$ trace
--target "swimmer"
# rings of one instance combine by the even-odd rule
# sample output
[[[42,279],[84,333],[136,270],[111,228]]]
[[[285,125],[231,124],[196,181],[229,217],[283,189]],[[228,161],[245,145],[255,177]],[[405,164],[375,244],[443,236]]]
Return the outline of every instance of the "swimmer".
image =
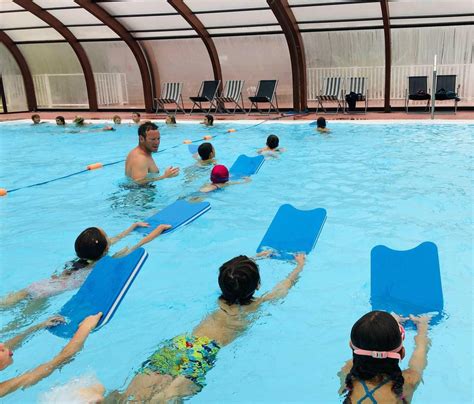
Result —
[[[215,156],[215,150],[211,143],[203,143],[198,147],[197,156],[195,153],[194,157],[198,160],[199,164],[204,166],[205,165],[215,164],[216,163]]]
[[[165,123],[168,125],[173,125],[177,123],[176,120],[176,119],[175,115],[171,114],[168,114],[166,118]]]
[[[274,152],[280,153],[285,151],[285,149],[279,147],[279,138],[275,135],[272,134],[267,137],[266,143],[266,147],[260,149],[256,152],[259,154],[270,152],[276,153]]]
[[[112,119],[114,124],[116,125],[120,125],[121,123],[121,117],[118,115],[114,115]]]
[[[205,115],[203,121],[200,123],[203,124],[206,126],[213,126],[214,117],[211,115]]]
[[[81,350],[85,342],[91,331],[95,328],[103,313],[101,313],[85,318],[79,326],[77,331],[60,353],[51,360],[39,366],[32,370],[8,380],[0,382],[0,398],[15,391],[20,388],[23,389],[33,385],[50,375],[53,371],[67,363]],[[56,325],[64,321],[60,316],[51,318],[45,322],[30,328],[24,333],[3,344],[0,342],[0,371],[3,370],[13,363],[13,348],[21,344],[32,333],[44,328]]]
[[[206,374],[215,364],[219,350],[241,337],[256,318],[255,313],[266,303],[275,302],[285,297],[297,281],[305,265],[305,254],[295,254],[296,266],[285,279],[281,281],[269,292],[254,298],[254,294],[260,287],[259,267],[254,260],[242,254],[226,262],[219,268],[218,283],[221,291],[216,310],[204,318],[192,331],[162,342],[157,349],[142,365],[123,393],[113,391],[105,398],[111,402],[126,402],[130,399],[135,402],[148,402],[159,403],[178,402],[201,391],[205,385]],[[265,250],[255,258],[262,258],[271,254]],[[91,397],[95,397],[99,389],[95,385],[91,392]]]
[[[62,116],[57,116],[55,119],[56,125],[59,126],[64,126],[66,125],[65,118]]]
[[[141,114],[138,112],[133,112],[132,115],[132,122],[137,125],[140,125],[141,123]]]
[[[151,122],[146,122],[139,127],[138,131],[139,145],[131,150],[126,158],[125,169],[125,175],[137,183],[141,185],[160,180],[177,176],[179,173],[179,168],[175,167],[168,167],[162,176],[153,176],[149,177],[149,174],[159,174],[159,169],[154,160],[151,153],[157,153],[160,143],[160,133],[157,126]]]
[[[75,242],[75,251],[78,258],[67,263],[60,274],[31,284],[26,288],[11,294],[0,300],[0,308],[4,309],[15,305],[24,300],[31,300],[48,298],[52,296],[57,295],[65,291],[79,288],[88,276],[97,261],[106,255],[109,251],[110,247],[128,235],[137,228],[142,227],[149,227],[149,224],[144,222],[138,222],[133,224],[115,237],[109,238],[105,231],[96,227],[91,227],[86,229],[80,233]],[[164,231],[172,227],[169,225],[161,224],[134,246],[130,248],[126,247],[112,256],[115,257],[122,257],[134,251],[157,237]]]
[[[34,114],[31,116],[32,122],[33,120],[33,125],[41,124],[45,122],[41,122],[41,119],[39,114]]]
[[[251,181],[250,177],[243,177],[243,181],[229,181],[229,172],[227,168],[223,165],[215,165],[212,170],[210,178],[211,182],[210,184],[207,184],[200,189],[200,193],[201,192],[205,193],[210,192],[232,185],[242,184],[247,183]]]
[[[321,133],[329,133],[330,131],[330,129],[326,127],[326,121],[324,117],[319,117],[317,120],[317,126],[316,130]]]
[[[399,362],[405,357],[405,349],[403,345],[405,337],[405,330],[396,318],[387,312],[379,311],[373,311],[366,314],[357,321],[352,328],[349,342],[353,355],[353,359],[348,361],[339,373],[341,384],[340,394],[347,392],[344,402],[345,404],[365,402],[378,403],[411,403],[414,392],[422,380],[423,372],[427,364],[427,355],[430,345],[430,340],[427,335],[430,317],[425,316],[419,317],[409,316],[417,328],[414,351],[408,363],[408,369],[402,371],[399,366]]]
[[[91,125],[91,123],[87,123],[82,116],[76,116],[73,121],[74,124],[79,127],[83,127],[87,125]],[[110,126],[106,126],[104,127],[99,129],[93,130],[89,130],[85,132],[90,132],[109,131],[115,131],[115,128],[114,128]]]

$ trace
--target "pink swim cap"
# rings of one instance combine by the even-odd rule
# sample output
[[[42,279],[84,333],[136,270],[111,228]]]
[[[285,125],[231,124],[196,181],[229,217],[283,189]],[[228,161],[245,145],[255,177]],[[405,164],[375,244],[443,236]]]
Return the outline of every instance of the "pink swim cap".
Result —
[[[214,183],[224,183],[228,181],[229,179],[229,172],[227,168],[223,165],[215,165],[211,173],[211,182]]]

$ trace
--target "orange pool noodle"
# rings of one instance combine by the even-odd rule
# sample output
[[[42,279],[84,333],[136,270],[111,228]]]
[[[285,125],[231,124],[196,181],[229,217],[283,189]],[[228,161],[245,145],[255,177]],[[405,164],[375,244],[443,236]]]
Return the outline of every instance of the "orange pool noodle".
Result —
[[[6,196],[7,194],[7,190],[3,188],[0,188],[0,197]]]
[[[228,129],[227,132],[229,133],[236,132],[236,129]]]
[[[208,135],[207,135],[203,137],[204,140],[208,140],[212,139],[212,136]]]
[[[102,163],[97,162],[99,163],[94,163],[87,166],[87,169],[90,170],[98,169],[103,167]]]
[[[191,140],[187,139],[188,140],[184,140],[183,143],[186,144],[190,144],[193,142]]]

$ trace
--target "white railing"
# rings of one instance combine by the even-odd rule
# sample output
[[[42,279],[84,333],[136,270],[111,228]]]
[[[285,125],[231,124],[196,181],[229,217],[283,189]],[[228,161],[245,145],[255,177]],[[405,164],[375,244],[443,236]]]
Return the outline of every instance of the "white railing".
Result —
[[[368,98],[374,100],[379,100],[384,98],[384,81],[385,73],[384,66],[373,66],[371,67],[349,67],[327,68],[307,68],[308,86],[308,100],[312,101],[316,100],[323,85],[324,78],[329,77],[368,77]],[[431,89],[433,65],[410,65],[408,66],[392,66],[391,77],[391,99],[404,99],[408,81],[408,76],[425,75],[429,77],[428,81],[428,85]],[[438,65],[438,74],[453,74],[457,75],[456,85],[460,84],[460,96],[462,100],[469,101],[474,100],[474,64],[459,64],[455,65]]]

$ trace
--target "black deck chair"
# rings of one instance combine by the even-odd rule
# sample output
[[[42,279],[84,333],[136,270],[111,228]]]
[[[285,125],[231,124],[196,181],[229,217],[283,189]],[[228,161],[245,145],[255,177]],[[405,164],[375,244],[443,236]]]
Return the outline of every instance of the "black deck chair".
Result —
[[[200,110],[204,112],[204,110],[202,107],[202,103],[205,102],[211,103],[210,104],[209,108],[206,113],[209,113],[213,107],[216,108],[215,99],[218,93],[219,86],[220,84],[220,80],[214,80],[210,81],[203,81],[200,88],[198,96],[194,97],[190,97],[190,100],[194,102],[190,113],[191,115],[197,105]]]
[[[427,101],[425,111],[427,111],[429,107],[431,98],[430,92],[428,88],[428,76],[409,76],[408,79],[408,89],[405,90],[405,109],[408,114],[409,100],[418,101]]]
[[[460,100],[459,95],[458,97],[460,86],[458,85],[456,89],[456,75],[438,75],[437,78],[436,91],[435,96],[435,100],[440,101],[454,101],[454,114],[457,110],[457,104]]]
[[[268,113],[272,112],[272,108],[279,114],[278,104],[276,92],[276,88],[279,80],[260,80],[257,88],[255,96],[249,97],[250,102],[251,100],[251,105],[249,109],[249,115],[253,105],[259,113],[263,113],[258,107],[258,103],[270,103]],[[276,105],[272,104],[274,99]]]

